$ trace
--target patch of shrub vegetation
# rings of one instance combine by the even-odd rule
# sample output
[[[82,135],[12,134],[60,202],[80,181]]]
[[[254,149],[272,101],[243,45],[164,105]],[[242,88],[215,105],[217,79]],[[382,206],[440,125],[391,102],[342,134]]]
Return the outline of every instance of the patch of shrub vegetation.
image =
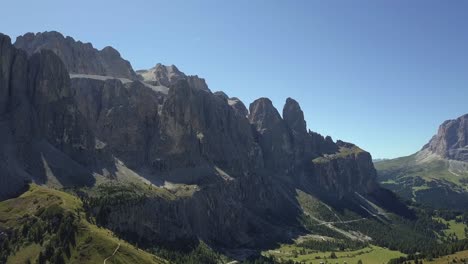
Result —
[[[18,226],[4,233],[0,238],[0,263],[6,263],[8,257],[16,252],[22,245],[35,243],[41,245],[42,249],[37,260],[37,264],[54,263],[60,264],[65,263],[65,259],[69,258],[71,254],[71,248],[76,245],[76,236],[79,220],[79,216],[71,212],[66,211],[58,205],[53,205],[45,209],[41,208],[33,216],[29,215],[24,216]]]

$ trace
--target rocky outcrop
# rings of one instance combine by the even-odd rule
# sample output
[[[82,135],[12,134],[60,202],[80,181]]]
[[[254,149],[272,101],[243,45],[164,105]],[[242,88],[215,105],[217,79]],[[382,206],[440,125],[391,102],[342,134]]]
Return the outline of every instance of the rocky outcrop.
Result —
[[[438,133],[432,138],[428,144],[423,147],[423,150],[428,150],[444,158],[449,159],[463,161],[468,161],[468,114],[467,114],[453,120],[448,120],[443,123],[439,128]]]
[[[175,85],[179,81],[183,79],[187,81],[190,87],[206,91],[210,91],[204,79],[197,76],[186,75],[186,74],[182,72],[174,65],[167,66],[160,63],[159,62],[156,66],[148,70],[139,70],[138,73],[143,81],[152,85],[169,87]]]
[[[239,116],[246,117],[248,116],[248,110],[244,104],[240,99],[236,97],[233,97],[228,99],[228,103],[235,111]]]
[[[214,95],[219,97],[222,98],[222,99],[227,101],[229,98],[227,94],[221,91],[217,91],[213,93]]]
[[[291,164],[293,151],[293,147],[290,134],[286,123],[273,105],[270,99],[266,98],[260,98],[251,103],[249,109],[249,120],[256,130],[259,144],[262,150],[265,166],[268,169],[275,171],[279,170],[284,170],[279,173],[286,173]]]
[[[1,102],[0,149],[3,157],[0,162],[0,169],[1,181],[9,184],[0,186],[0,197],[4,198],[14,194],[23,187],[24,183],[32,180],[41,182],[58,171],[68,175],[71,168],[75,169],[74,173],[75,181],[62,178],[63,182],[79,184],[89,176],[83,166],[91,164],[94,150],[94,136],[86,127],[82,116],[74,104],[71,96],[69,75],[61,60],[51,51],[44,50],[37,53],[28,58],[26,53],[13,47],[9,37],[0,34],[0,84]],[[61,165],[54,161],[61,159]]]
[[[312,162],[312,169],[313,173],[317,178],[317,182],[321,191],[332,197],[342,198],[351,193],[356,192],[364,194],[370,193],[378,189],[376,181],[376,171],[372,162],[371,155],[354,145],[349,143],[338,141],[336,145],[339,147],[339,152],[332,154],[327,154],[321,157],[315,158]]]
[[[307,133],[306,127],[306,123],[304,119],[304,115],[302,110],[300,107],[298,102],[291,98],[287,98],[286,102],[283,109],[283,117],[285,121],[291,130],[291,132],[295,135],[303,135]]]
[[[174,65],[167,66],[160,63],[159,62],[156,66],[148,70],[140,70],[136,72],[142,77],[144,82],[150,83],[154,85],[160,85],[164,86],[169,87],[173,84],[175,84],[178,80],[185,79],[186,75],[183,73]]]
[[[123,59],[118,51],[111,47],[106,47],[100,51],[96,49],[89,43],[83,43],[79,41],[75,41],[72,37],[65,37],[60,33],[51,30],[51,32],[35,33],[29,33],[18,37],[14,45],[18,48],[26,51],[29,55],[44,50],[51,50],[63,61],[69,73],[76,74],[82,74],[112,76],[118,78],[137,79],[137,75],[133,70],[129,62]]]
[[[229,98],[229,96],[223,92],[221,91],[217,91],[213,93],[216,96],[222,99],[228,103],[234,110],[236,114],[237,114],[241,117],[247,117],[248,115],[248,110],[240,99],[236,97]]]

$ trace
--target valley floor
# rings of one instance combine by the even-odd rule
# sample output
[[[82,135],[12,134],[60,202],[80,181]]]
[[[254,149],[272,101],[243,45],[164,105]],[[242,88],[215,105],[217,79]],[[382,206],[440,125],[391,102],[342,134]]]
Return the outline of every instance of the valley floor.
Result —
[[[405,256],[403,253],[372,245],[361,249],[352,251],[330,252],[319,252],[312,250],[302,248],[295,245],[282,245],[280,248],[263,252],[264,256],[272,256],[281,261],[291,260],[297,262],[310,264],[315,263],[357,263],[360,259],[363,264],[375,264],[386,263],[390,260],[398,257]]]

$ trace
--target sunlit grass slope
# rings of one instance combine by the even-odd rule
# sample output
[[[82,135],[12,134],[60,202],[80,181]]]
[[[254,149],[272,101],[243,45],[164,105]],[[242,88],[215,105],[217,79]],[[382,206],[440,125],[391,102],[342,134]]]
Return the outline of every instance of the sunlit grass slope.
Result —
[[[7,263],[28,263],[28,259],[32,264],[39,260],[39,256],[43,257],[48,254],[57,262],[63,261],[67,263],[103,263],[106,258],[106,263],[169,263],[164,260],[137,248],[130,244],[117,238],[109,230],[98,227],[87,220],[83,211],[81,202],[77,197],[61,191],[35,185],[31,185],[28,191],[16,198],[0,202],[0,230],[3,234],[3,240],[5,240],[5,234],[9,234],[8,238],[9,249],[1,252],[8,252]],[[58,224],[65,221],[69,223],[66,227]],[[50,252],[50,245],[54,245],[55,251]]]

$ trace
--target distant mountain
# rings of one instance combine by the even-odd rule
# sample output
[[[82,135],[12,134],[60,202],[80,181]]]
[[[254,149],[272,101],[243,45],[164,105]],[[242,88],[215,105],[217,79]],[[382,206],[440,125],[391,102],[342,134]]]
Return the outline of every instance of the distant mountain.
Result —
[[[427,150],[432,153],[436,154],[443,158],[453,160],[463,161],[468,162],[468,113],[456,119],[452,120],[448,120],[441,124],[439,128],[438,133],[432,138],[428,144],[423,147],[423,151]]]
[[[468,208],[468,115],[464,115],[456,119],[445,121],[439,128],[438,133],[418,152],[410,156],[375,163],[376,169],[378,170],[379,180],[382,185],[398,193],[408,199],[440,208],[445,208],[464,209]]]

